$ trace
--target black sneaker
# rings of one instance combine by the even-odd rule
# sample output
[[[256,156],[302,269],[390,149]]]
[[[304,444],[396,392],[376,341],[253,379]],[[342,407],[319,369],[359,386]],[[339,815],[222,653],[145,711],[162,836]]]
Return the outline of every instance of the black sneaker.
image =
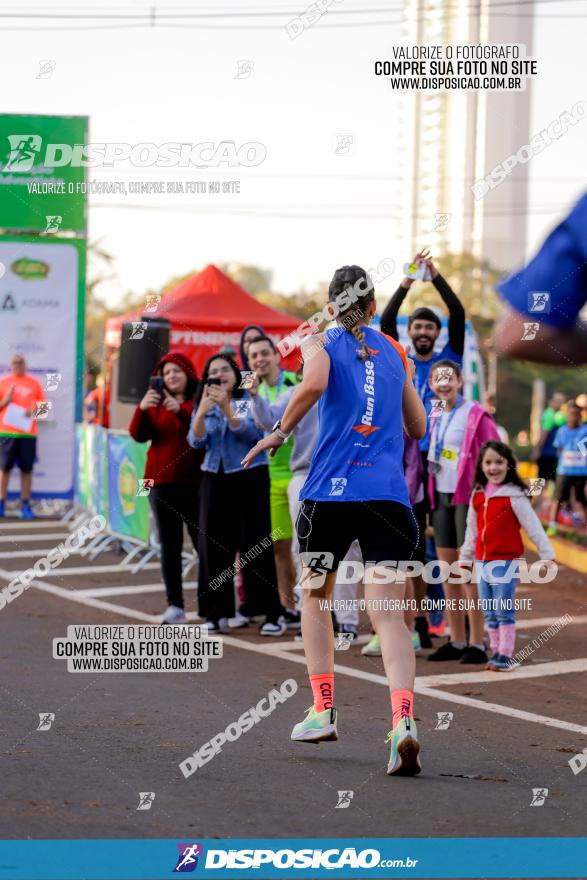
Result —
[[[459,662],[466,664],[480,664],[487,665],[487,654],[482,650],[474,646],[467,646]]]
[[[466,648],[457,648],[449,641],[448,641],[427,657],[427,661],[460,661],[466,650]]]
[[[422,649],[428,649],[434,647],[430,637],[427,618],[423,616],[421,617],[416,617],[414,623],[414,627],[420,638],[420,644]]]
[[[221,618],[218,620],[213,620],[209,619],[206,621],[207,629],[208,633],[227,633],[229,630],[228,618]]]
[[[295,611],[287,609],[285,609],[282,616],[285,621],[288,630],[301,630],[301,614],[299,611]]]

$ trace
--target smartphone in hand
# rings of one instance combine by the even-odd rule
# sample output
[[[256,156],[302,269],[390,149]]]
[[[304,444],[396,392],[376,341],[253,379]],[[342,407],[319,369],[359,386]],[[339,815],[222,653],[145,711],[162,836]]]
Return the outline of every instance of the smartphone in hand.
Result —
[[[164,379],[159,376],[152,376],[149,381],[149,385],[151,389],[155,391],[163,398],[164,386]]]

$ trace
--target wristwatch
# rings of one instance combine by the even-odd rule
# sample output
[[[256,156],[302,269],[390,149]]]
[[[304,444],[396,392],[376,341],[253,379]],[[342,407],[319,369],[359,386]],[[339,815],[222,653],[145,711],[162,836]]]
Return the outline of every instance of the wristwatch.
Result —
[[[285,443],[289,438],[290,434],[284,433],[281,429],[281,420],[278,420],[272,428],[272,432],[277,434],[280,439]]]

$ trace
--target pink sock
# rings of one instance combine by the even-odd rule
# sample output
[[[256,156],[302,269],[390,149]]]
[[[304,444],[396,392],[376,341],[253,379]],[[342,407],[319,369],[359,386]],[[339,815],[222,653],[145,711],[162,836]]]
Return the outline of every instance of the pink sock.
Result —
[[[515,624],[503,624],[499,626],[499,653],[509,658],[513,657],[516,635],[516,629]]]
[[[413,719],[413,692],[405,689],[391,690],[392,718],[392,727],[395,728],[402,718],[407,716]]]
[[[497,628],[488,628],[490,644],[490,647],[492,654],[500,652],[499,645],[500,638],[499,635],[500,630]]]
[[[314,702],[314,707],[317,712],[321,712],[325,710],[333,707],[334,679],[334,674],[319,674],[310,676],[310,681],[312,689]]]

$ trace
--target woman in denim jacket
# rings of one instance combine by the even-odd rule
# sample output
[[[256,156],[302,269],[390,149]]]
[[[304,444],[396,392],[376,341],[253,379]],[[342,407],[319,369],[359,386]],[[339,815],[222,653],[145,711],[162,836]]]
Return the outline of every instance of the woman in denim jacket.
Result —
[[[251,447],[261,439],[263,434],[256,425],[250,412],[250,397],[241,387],[241,374],[235,362],[227,354],[216,354],[206,362],[187,441],[193,448],[206,450],[202,468],[203,474],[200,491],[198,600],[200,616],[206,617],[210,631],[227,631],[228,619],[235,616],[234,586],[235,556],[239,551],[241,566],[247,566],[250,581],[254,580],[257,589],[250,598],[255,605],[254,613],[267,615],[260,631],[262,635],[280,636],[286,629],[278,594],[270,520],[268,460],[265,453],[246,471],[240,463]]]

